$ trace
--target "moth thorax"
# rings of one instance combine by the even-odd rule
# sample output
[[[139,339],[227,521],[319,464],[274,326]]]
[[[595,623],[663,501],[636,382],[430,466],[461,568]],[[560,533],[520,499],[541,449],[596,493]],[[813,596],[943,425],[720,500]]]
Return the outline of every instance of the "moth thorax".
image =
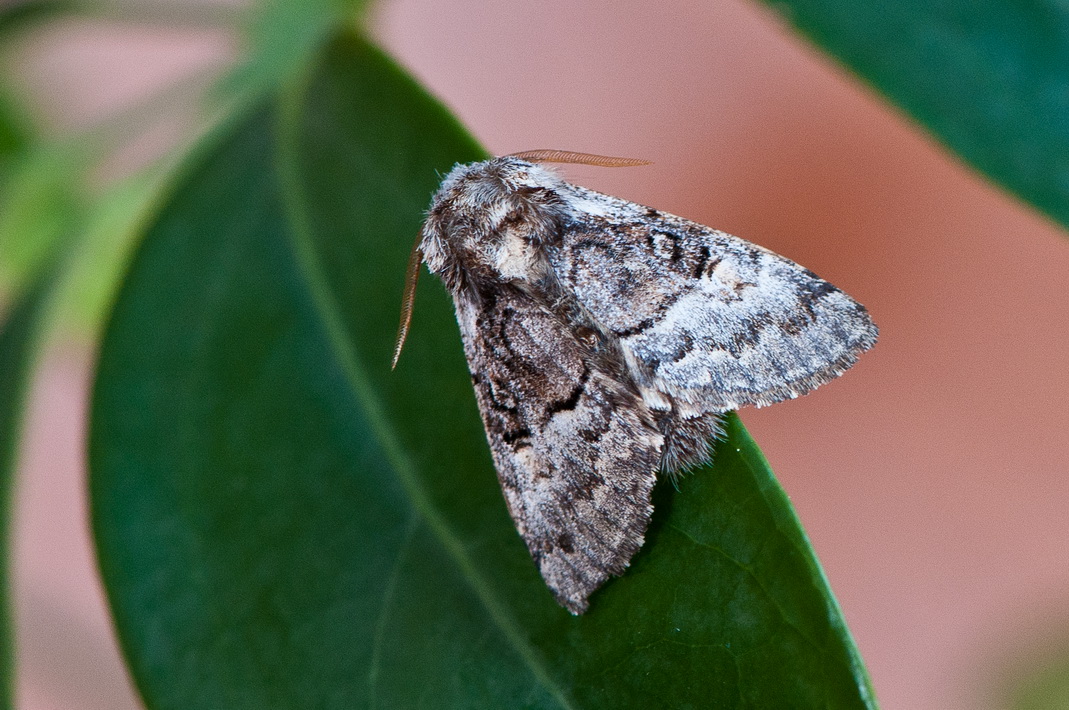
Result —
[[[541,280],[547,273],[550,267],[547,255],[541,246],[532,236],[528,230],[509,228],[501,231],[499,245],[494,253],[495,259],[494,266],[503,280],[534,281]]]

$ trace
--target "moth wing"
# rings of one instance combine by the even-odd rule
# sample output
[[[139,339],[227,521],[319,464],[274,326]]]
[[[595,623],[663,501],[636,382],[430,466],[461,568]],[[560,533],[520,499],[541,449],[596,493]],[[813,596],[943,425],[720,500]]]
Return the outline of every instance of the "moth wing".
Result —
[[[664,441],[639,393],[606,372],[566,324],[522,291],[505,286],[477,302],[461,294],[455,302],[479,406],[508,509],[550,589],[561,604],[575,614],[585,612],[588,596],[611,576],[621,573],[642,544],[652,509],[650,498]]]
[[[803,394],[843,373],[876,341],[877,331],[865,308],[834,286],[790,260],[732,235],[600,193],[576,188],[595,212],[567,224],[552,255],[554,271],[564,286],[605,329],[619,339],[626,360],[636,380],[653,402],[658,391],[692,404],[697,411],[729,411],[744,405],[761,406]]]

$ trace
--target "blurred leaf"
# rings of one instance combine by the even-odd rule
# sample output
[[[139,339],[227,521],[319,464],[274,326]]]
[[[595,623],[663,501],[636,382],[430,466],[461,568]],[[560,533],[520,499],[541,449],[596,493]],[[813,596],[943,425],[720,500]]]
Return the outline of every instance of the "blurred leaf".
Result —
[[[13,164],[0,197],[0,288],[15,293],[20,292],[32,274],[36,273],[59,240],[77,229],[86,207],[81,190],[88,160],[87,152],[68,144],[53,144],[45,146],[35,146],[21,155]]]
[[[2,208],[5,186],[15,158],[29,148],[31,139],[29,123],[5,83],[0,83],[0,210]],[[0,46],[32,19],[42,14],[43,7],[52,4],[44,2],[18,2],[0,7]]]
[[[56,325],[69,334],[90,335],[98,330],[111,303],[129,253],[149,208],[153,206],[172,162],[164,159],[135,174],[98,189],[95,195],[82,194],[90,167],[99,156],[99,143],[92,137],[31,146],[16,157],[7,187],[0,183],[0,292],[18,293],[61,240],[66,251],[62,274],[57,274]]]
[[[144,221],[159,197],[167,171],[158,167],[129,177],[108,188],[94,200],[81,221],[77,238],[71,241],[71,252],[62,281],[57,287],[56,303],[54,307],[57,328],[69,335],[80,335],[95,343],[128,263],[129,255],[142,231]]]
[[[1020,687],[1015,690],[1009,706],[1010,710],[1065,710],[1069,705],[1069,660],[1063,659],[1057,667],[1043,668],[1024,681]]]
[[[0,327],[0,709],[14,708],[14,656],[12,642],[14,629],[11,619],[9,591],[11,587],[10,576],[12,490],[27,390],[45,313],[52,294],[56,273],[55,268],[47,268],[9,311]]]
[[[226,130],[190,166],[150,229],[123,286],[102,349],[94,392],[90,445],[92,519],[102,574],[131,670],[149,708],[558,707],[875,707],[868,681],[834,599],[785,496],[739,421],[732,416],[714,468],[685,477],[677,491],[662,485],[647,543],[626,574],[593,595],[590,612],[576,619],[554,603],[507,514],[482,431],[449,298],[436,281],[424,279],[411,338],[397,372],[388,369],[407,255],[438,177],[454,163],[485,155],[449,116],[382,55],[355,38],[335,42],[305,81]]]
[[[244,24],[246,49],[245,58],[220,85],[220,93],[226,96],[237,94],[258,97],[264,92],[272,90],[309,62],[328,37],[340,26],[355,23],[360,10],[368,4],[368,0],[262,0],[250,6]]]
[[[29,129],[26,121],[2,85],[0,87],[0,202],[2,202],[5,182],[11,169],[11,164],[16,157],[27,149],[30,143]]]
[[[160,188],[160,176],[166,172],[157,166],[98,190],[99,194],[89,195],[86,185],[90,168],[101,152],[100,143],[91,136],[84,139],[75,139],[42,144],[30,143],[12,159],[6,180],[0,180],[0,293],[19,293],[62,239],[68,252],[58,286],[57,316],[63,327],[73,326],[82,331],[95,329],[112,297],[129,248],[146,208]]]
[[[1069,7],[1059,0],[905,0],[897,2],[826,0],[764,0],[800,30],[907,111],[950,148],[999,183],[1065,225],[1069,225],[1069,110]]]
[[[999,702],[992,706],[1012,710],[1062,710],[1069,707],[1069,643],[1063,638],[1055,644],[1047,643],[1042,647],[1027,649],[1013,648],[1007,653],[1008,667],[999,674]]]
[[[6,0],[0,7],[0,42],[6,41],[8,37],[58,13],[72,8],[75,3],[68,0]]]

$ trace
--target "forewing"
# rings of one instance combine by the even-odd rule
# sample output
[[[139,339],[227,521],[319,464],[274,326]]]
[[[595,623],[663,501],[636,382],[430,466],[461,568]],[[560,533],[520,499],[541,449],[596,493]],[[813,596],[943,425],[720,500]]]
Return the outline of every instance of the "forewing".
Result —
[[[621,573],[642,543],[652,509],[650,498],[664,440],[635,388],[614,377],[562,319],[521,291],[505,286],[477,301],[459,295],[455,304],[477,397],[498,474],[511,515],[550,589],[561,604],[577,615],[586,609],[588,596],[610,576]]]
[[[744,405],[763,405],[798,396],[841,374],[876,340],[877,330],[864,308],[840,290],[790,260],[738,238],[683,219],[579,188],[600,211],[564,225],[561,241],[550,257],[561,283],[608,332],[617,337],[638,385],[668,394],[703,411],[728,411]]]

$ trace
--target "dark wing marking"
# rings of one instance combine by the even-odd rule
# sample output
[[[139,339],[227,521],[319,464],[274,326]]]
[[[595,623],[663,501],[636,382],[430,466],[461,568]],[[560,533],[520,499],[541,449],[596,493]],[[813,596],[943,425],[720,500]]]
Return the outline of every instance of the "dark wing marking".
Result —
[[[763,405],[798,396],[841,374],[876,340],[877,330],[864,308],[835,287],[786,258],[738,238],[671,215],[648,212],[631,203],[575,187],[577,191],[591,196],[591,203],[614,207],[563,226],[560,243],[551,250],[551,263],[562,284],[607,332],[619,338],[626,361],[640,387],[652,389],[693,405],[695,412],[732,410],[744,405]]]
[[[588,596],[612,575],[620,574],[642,544],[652,509],[650,498],[664,441],[637,391],[610,374],[563,321],[523,292],[504,285],[477,303],[460,293],[455,303],[478,401],[498,474],[512,518],[551,590],[561,604],[577,615],[586,609]]]

